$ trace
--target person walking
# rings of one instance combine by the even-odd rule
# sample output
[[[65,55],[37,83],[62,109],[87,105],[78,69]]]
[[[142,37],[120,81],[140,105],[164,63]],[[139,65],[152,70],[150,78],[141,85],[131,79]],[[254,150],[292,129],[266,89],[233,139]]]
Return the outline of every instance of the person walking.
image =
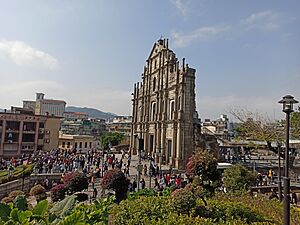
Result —
[[[148,169],[146,163],[144,166],[144,176],[147,176],[147,173]]]

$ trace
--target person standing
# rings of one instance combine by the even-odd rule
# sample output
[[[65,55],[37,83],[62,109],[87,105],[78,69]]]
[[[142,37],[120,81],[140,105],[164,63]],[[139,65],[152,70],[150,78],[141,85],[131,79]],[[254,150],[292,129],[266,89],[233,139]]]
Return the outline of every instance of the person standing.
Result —
[[[147,170],[148,172],[147,166],[145,163],[144,168],[144,176],[147,176]]]
[[[140,182],[141,188],[141,189],[145,189],[145,181],[143,177]]]
[[[294,192],[292,192],[292,203],[296,205],[297,207],[298,199],[297,194]]]
[[[137,184],[136,179],[135,177],[132,184],[132,188],[135,193],[137,186]]]

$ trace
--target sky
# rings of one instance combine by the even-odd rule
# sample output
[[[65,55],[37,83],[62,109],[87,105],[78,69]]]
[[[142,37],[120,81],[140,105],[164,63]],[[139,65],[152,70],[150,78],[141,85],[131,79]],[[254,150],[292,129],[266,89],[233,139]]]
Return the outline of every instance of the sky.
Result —
[[[8,108],[12,105],[21,106],[23,100],[35,99],[35,92],[44,92],[48,98],[65,100],[69,106],[91,107],[121,115],[130,115],[132,110],[131,95],[134,83],[141,81],[141,74],[154,43],[161,37],[169,39],[169,46],[177,55],[179,59],[185,58],[189,66],[196,69],[196,103],[199,117],[215,119],[221,114],[228,114],[232,110],[245,109],[265,114],[273,118],[280,118],[284,116],[278,102],[284,95],[290,94],[300,101],[300,0],[294,0],[124,0],[88,0],[84,1],[76,0],[29,0],[25,1],[9,0],[0,0],[0,108]]]

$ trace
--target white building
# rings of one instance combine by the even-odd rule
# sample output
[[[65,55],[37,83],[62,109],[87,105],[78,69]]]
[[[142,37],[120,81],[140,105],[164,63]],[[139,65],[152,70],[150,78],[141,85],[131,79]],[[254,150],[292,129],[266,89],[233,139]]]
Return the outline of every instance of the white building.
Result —
[[[65,110],[66,102],[62,100],[45,99],[43,93],[36,93],[36,101],[26,101],[28,100],[23,101],[23,108],[25,108],[30,109],[34,111],[36,115],[49,115],[54,116],[63,117]]]

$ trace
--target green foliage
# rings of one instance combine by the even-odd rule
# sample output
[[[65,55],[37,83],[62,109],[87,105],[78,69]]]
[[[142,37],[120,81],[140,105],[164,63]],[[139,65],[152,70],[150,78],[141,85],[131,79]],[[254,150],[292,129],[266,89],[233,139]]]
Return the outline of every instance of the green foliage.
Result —
[[[149,224],[148,220],[149,221],[167,221],[170,213],[171,212],[171,208],[168,203],[168,199],[160,197],[152,196],[154,197],[143,197],[143,196],[139,198],[134,200],[125,200],[121,202],[113,208],[111,213],[112,215],[112,223],[116,225],[126,224],[139,225],[145,224]]]
[[[6,221],[8,220],[11,210],[11,207],[9,205],[2,203],[0,203],[0,216],[1,220]]]
[[[115,201],[114,197],[110,196],[112,197],[108,197],[101,199],[96,200],[93,204],[88,205],[82,204],[77,205],[72,212],[73,213],[81,212],[84,216],[84,221],[88,224],[108,224],[108,220],[110,207],[113,203]]]
[[[6,183],[6,182],[15,180],[20,178],[27,177],[31,174],[33,170],[34,164],[30,164],[28,165],[21,165],[15,168],[11,177],[8,177],[8,173],[7,169],[5,170],[1,170],[0,173],[0,184]]]
[[[175,193],[171,199],[170,204],[171,207],[176,213],[181,214],[185,214],[190,215],[190,214],[192,210],[196,205],[196,196],[190,190],[186,189],[181,189]]]
[[[32,212],[27,210],[25,211],[21,211],[16,208],[13,208],[10,213],[9,220],[5,223],[8,224],[25,225],[30,224],[30,219],[32,215]]]
[[[76,196],[74,195],[72,195],[67,197],[61,201],[54,204],[52,208],[51,208],[49,212],[54,215],[55,215],[55,218],[61,218],[67,215],[73,208],[76,202]]]
[[[167,187],[163,189],[162,193],[163,197],[167,197],[171,196],[171,191],[169,187]]]
[[[262,222],[267,220],[268,219],[248,207],[243,205],[236,202],[231,202],[225,201],[227,202],[217,201],[211,201],[209,202],[209,206],[207,209],[207,216],[215,221],[219,221],[238,220],[242,220],[246,222],[247,224],[255,222]]]
[[[103,149],[107,149],[109,148],[109,144],[111,144],[113,146],[118,145],[124,138],[124,134],[115,132],[108,132],[101,136],[101,141],[102,147]]]
[[[34,215],[43,217],[45,216],[48,209],[48,202],[47,200],[43,200],[39,202],[38,203],[33,209],[33,213]]]
[[[150,197],[151,196],[157,196],[158,194],[156,190],[154,189],[141,189],[136,192],[131,192],[128,194],[128,198],[129,200],[133,200],[138,198],[142,196]]]
[[[256,175],[248,170],[248,169],[241,165],[233,165],[232,167],[225,169],[224,174],[224,185],[229,192],[241,191],[245,191],[249,189],[249,187],[255,183],[256,179]]]
[[[267,222],[263,224],[283,224],[282,205],[279,201],[275,200],[267,200],[264,196],[259,196],[254,198],[249,195],[245,194],[231,194],[233,195],[225,194],[219,194],[213,197],[212,201],[217,201],[221,204],[229,204],[233,203],[242,205],[244,207],[249,209],[257,215],[263,217]],[[291,224],[296,225],[300,224],[300,212],[295,208],[291,206]]]
[[[61,225],[83,225],[87,224],[84,219],[84,214],[81,212],[75,212],[63,218],[58,224]]]
[[[293,112],[291,115],[291,129],[292,137],[296,139],[299,139],[300,137],[300,111],[296,111],[298,112]]]
[[[18,210],[24,211],[28,209],[28,205],[26,197],[22,195],[18,195],[14,200],[13,203],[15,208],[20,209]]]

